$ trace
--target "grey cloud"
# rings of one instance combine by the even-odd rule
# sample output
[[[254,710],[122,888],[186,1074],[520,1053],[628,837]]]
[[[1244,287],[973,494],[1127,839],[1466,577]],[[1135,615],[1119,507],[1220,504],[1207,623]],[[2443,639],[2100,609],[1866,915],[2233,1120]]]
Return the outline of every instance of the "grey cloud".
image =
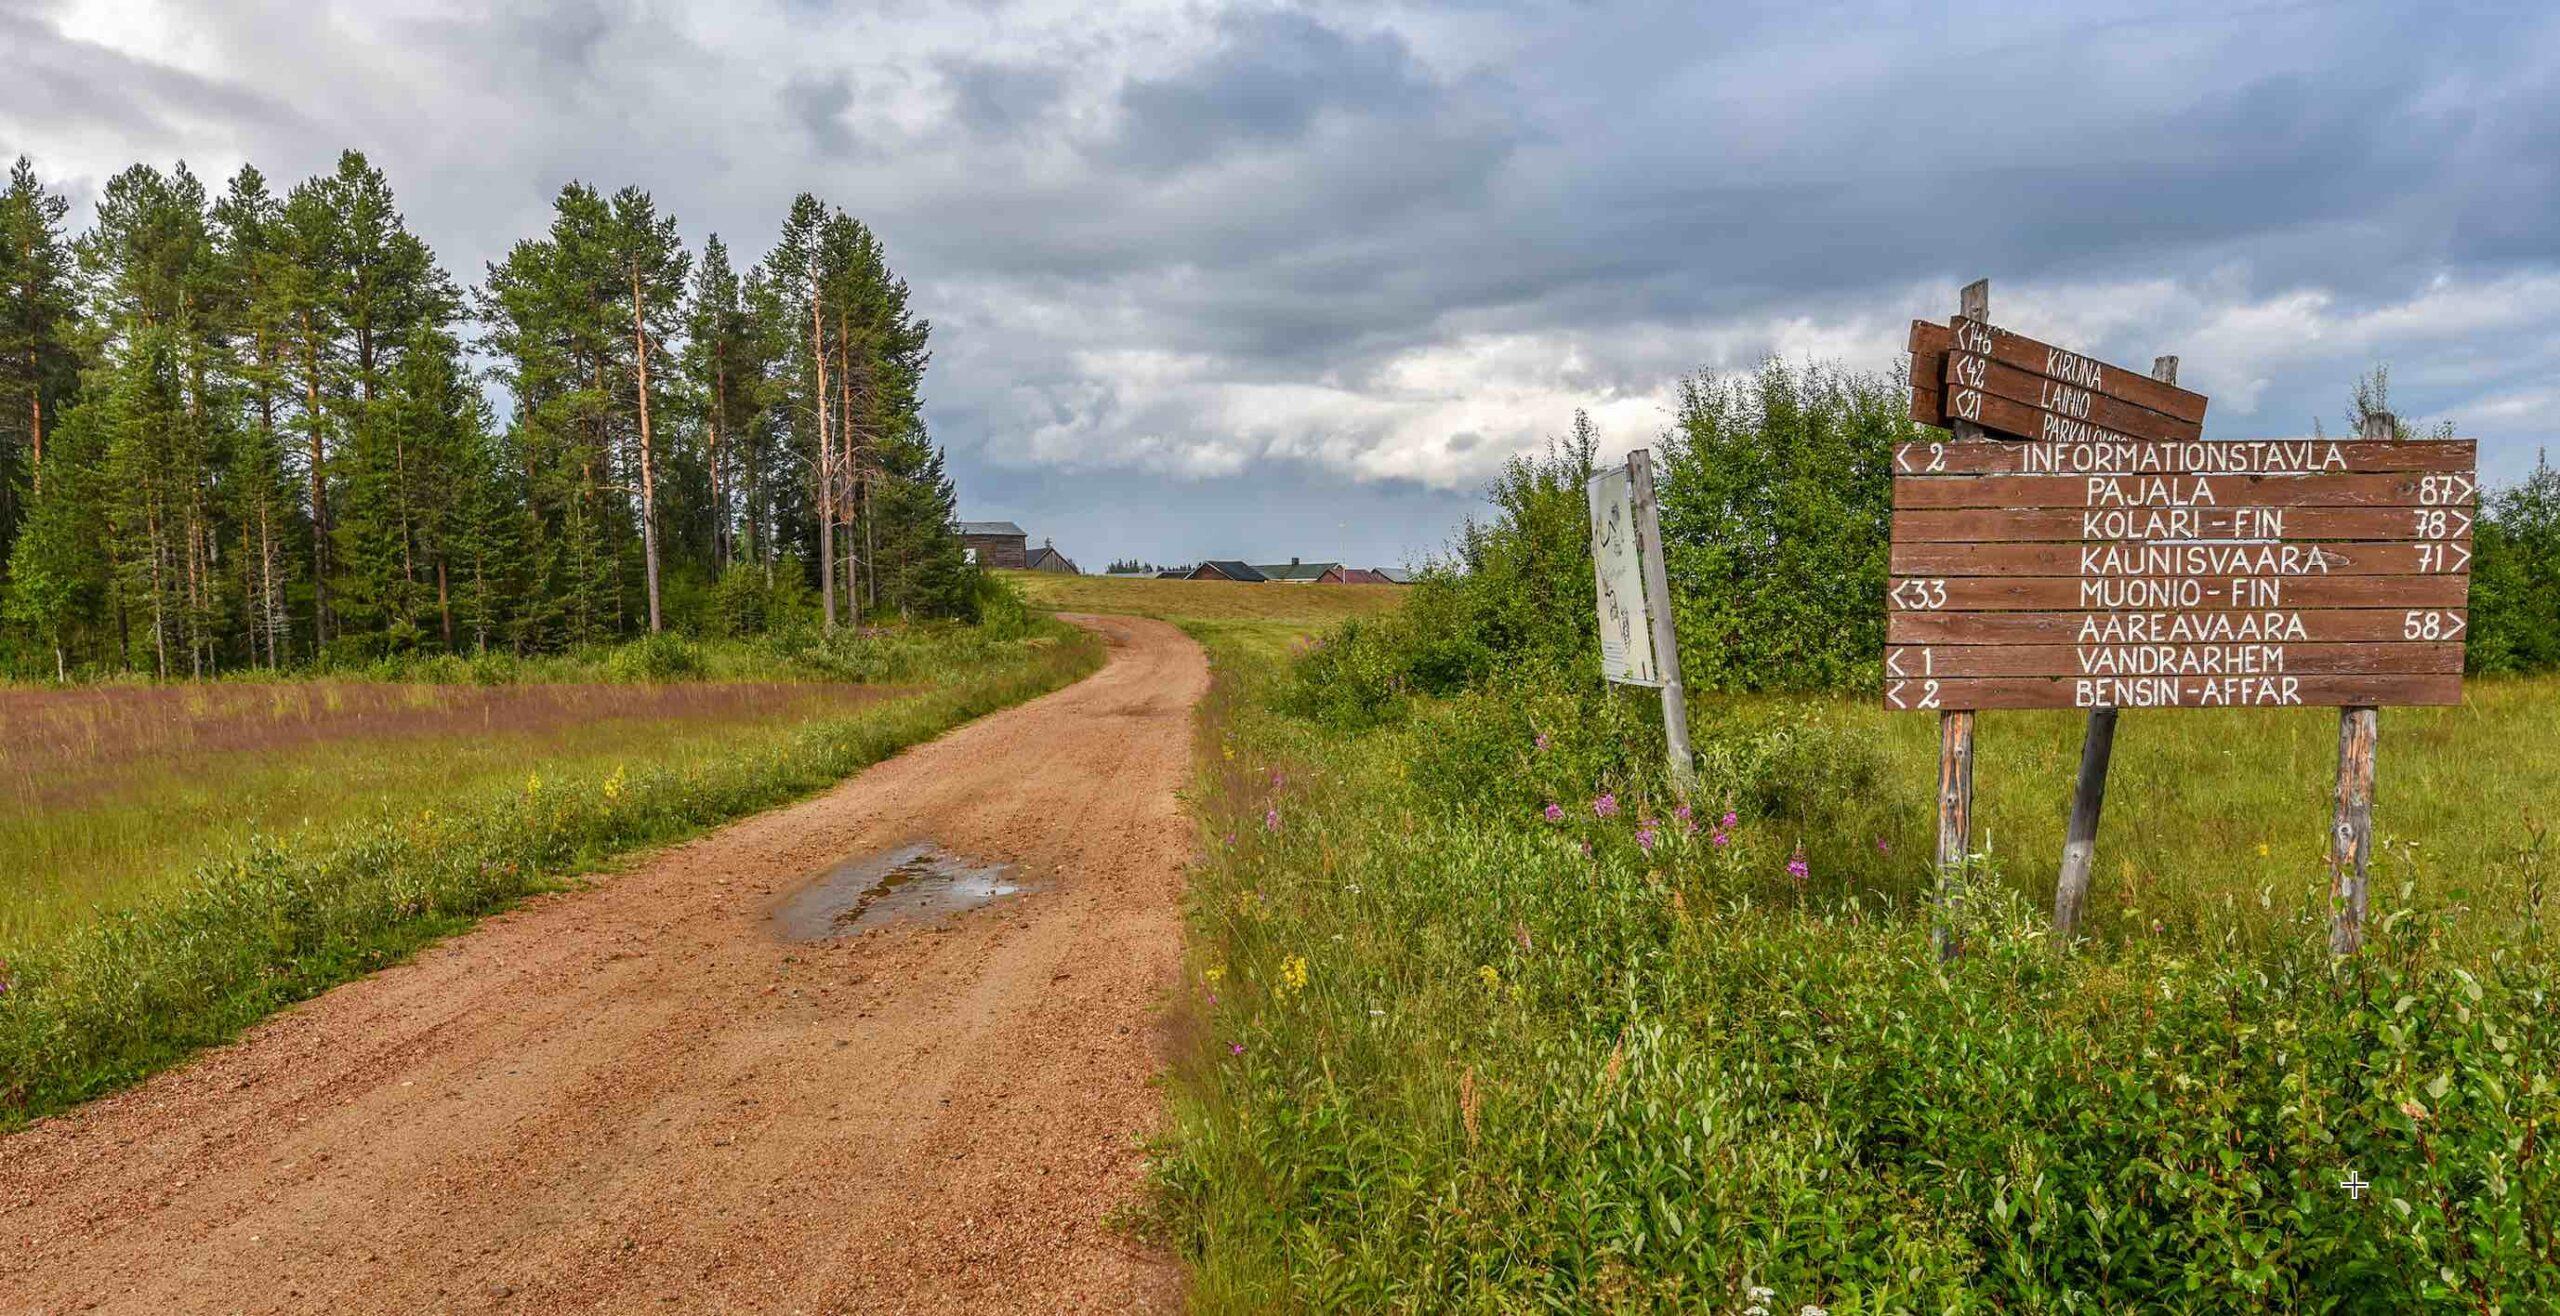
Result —
[[[1295,140],[1305,135],[1322,112],[1414,118],[1439,100],[1400,40],[1391,34],[1352,36],[1301,12],[1256,12],[1221,15],[1217,47],[1207,59],[1171,75],[1133,80],[1121,90],[1120,103],[1128,119],[1113,154],[1140,169],[1165,170],[1197,165],[1226,151]]]
[[[961,123],[976,133],[995,134],[1017,131],[1030,125],[1057,103],[1069,83],[1064,69],[1021,63],[1002,63],[966,58],[943,60],[939,67]]]
[[[839,156],[850,154],[856,141],[845,120],[853,101],[850,79],[841,73],[808,77],[796,77],[785,83],[778,96],[790,119],[800,127],[823,155]]]
[[[534,229],[563,178],[650,186],[696,235],[716,227],[752,260],[793,192],[811,187],[873,222],[938,327],[929,416],[973,507],[1093,538],[1059,542],[1082,558],[1338,550],[1285,533],[1335,499],[1367,516],[1376,549],[1439,542],[1471,478],[1566,422],[1577,401],[1614,402],[1612,444],[1645,442],[1672,374],[1807,342],[1875,368],[1890,364],[1897,316],[1934,312],[1962,279],[1993,274],[2004,319],[2067,315],[2118,360],[2186,347],[2191,375],[2214,383],[2217,433],[2284,432],[2336,414],[2353,373],[2388,355],[2412,413],[2483,408],[2493,471],[2554,426],[2560,321],[2560,14],[2366,4],[2254,6],[2169,2],[2128,18],[2027,3],[1748,9],[1657,3],[1276,6],[1215,0],[1137,15],[1004,4],[859,6],[744,0],[698,43],[677,11],[586,1],[468,8],[347,45],[365,11],[285,22],[251,0],[190,0],[233,37],[229,77],[196,76],[69,41],[0,0],[0,37],[52,82],[0,85],[0,121],[42,160],[59,133],[131,141],[127,159],[248,155],[281,179],[358,145],[393,173],[411,217],[462,273]],[[2516,305],[2489,330],[2406,313],[2375,327],[2358,317],[2412,304],[2440,279]],[[1431,490],[1379,475],[1410,448],[1446,456]],[[1457,404],[1528,380],[1516,415]],[[1245,473],[1230,483],[1181,476],[1213,458]],[[1065,436],[1033,462],[1034,432]]]

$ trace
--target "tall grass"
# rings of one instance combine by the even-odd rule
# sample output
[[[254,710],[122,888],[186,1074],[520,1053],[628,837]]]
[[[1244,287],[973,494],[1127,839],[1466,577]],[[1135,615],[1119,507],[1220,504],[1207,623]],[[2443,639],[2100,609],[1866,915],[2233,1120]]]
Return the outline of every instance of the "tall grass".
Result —
[[[1915,905],[1928,754],[1919,728],[1840,701],[1753,700],[1700,709],[1710,792],[1684,820],[1651,772],[1641,713],[1599,692],[1501,680],[1462,698],[1403,701],[1394,717],[1342,718],[1269,653],[1221,644],[1213,746],[1199,794],[1207,857],[1192,886],[1194,949],[1174,1130],[1155,1161],[1166,1228],[1193,1260],[1201,1310],[2002,1311],[2547,1311],[2560,1299],[2560,1031],[2542,900],[2552,858],[2514,808],[2560,785],[2549,741],[2560,685],[2481,683],[2466,709],[2386,718],[2384,824],[2420,866],[2386,865],[2373,947],[2343,967],[2326,955],[2315,848],[2324,733],[2316,717],[2128,716],[2105,853],[2131,861],[2106,940],[2064,955],[2041,933],[2051,831],[2077,730],[2067,719],[1987,719],[1981,778],[1997,847],[1959,892],[1966,954],[1941,967]]]
[[[1283,585],[1212,581],[1133,579],[1007,571],[995,573],[1020,591],[1033,606],[1054,611],[1130,614],[1175,621],[1252,621],[1291,624],[1299,628],[1320,627],[1348,617],[1375,615],[1397,609],[1410,591],[1405,587],[1382,585]]]
[[[1045,622],[1015,641],[991,642],[964,662],[916,654],[907,669],[930,677],[926,690],[808,721],[733,730],[712,742],[605,768],[595,759],[548,762],[502,783],[480,782],[350,821],[252,841],[240,853],[207,863],[163,896],[10,950],[0,979],[0,1126],[23,1121],[130,1081],[202,1045],[222,1040],[276,1008],[390,961],[528,893],[546,889],[618,852],[670,841],[813,791],[957,723],[1061,686],[1100,664],[1098,639]],[[967,649],[978,642],[943,633],[938,643]]]

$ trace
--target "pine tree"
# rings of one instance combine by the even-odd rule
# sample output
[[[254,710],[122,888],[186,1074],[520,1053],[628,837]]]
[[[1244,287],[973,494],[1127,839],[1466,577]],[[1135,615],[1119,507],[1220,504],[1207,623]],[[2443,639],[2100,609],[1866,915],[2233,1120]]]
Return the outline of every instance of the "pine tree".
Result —
[[[802,193],[793,201],[778,243],[766,260],[767,281],[779,306],[798,318],[802,332],[795,332],[790,387],[791,409],[796,435],[808,456],[823,625],[831,632],[838,622],[834,564],[837,462],[831,428],[827,370],[826,307],[827,275],[823,233],[830,213],[812,194]]]
[[[757,324],[749,292],[733,269],[725,243],[715,233],[706,240],[686,308],[685,370],[697,398],[705,441],[711,515],[711,563],[715,574],[726,570],[737,554],[736,531],[742,512],[752,526],[756,518],[756,491],[751,474],[753,438],[765,403],[767,362],[765,338]]]
[[[232,442],[225,485],[237,560],[235,564],[249,659],[272,668],[283,665],[291,648],[292,618],[289,582],[295,578],[296,506],[280,425],[290,385],[287,355],[291,327],[275,289],[285,276],[277,240],[283,207],[268,191],[262,173],[244,165],[213,209],[221,271],[230,291],[231,372],[245,409]]]
[[[41,185],[29,160],[20,156],[0,197],[0,545],[8,544],[23,515],[22,483],[26,494],[41,493],[48,430],[76,385],[76,365],[68,335],[75,306],[72,253],[61,228],[69,203]]]
[[[327,644],[333,633],[330,484],[344,374],[340,333],[343,306],[338,290],[346,237],[330,187],[323,180],[309,180],[293,188],[268,230],[272,276],[262,285],[259,318],[274,324],[283,344],[279,355],[291,384],[285,389],[302,435],[303,469],[307,487],[305,510],[310,534],[309,574],[312,602],[312,643],[315,650]]]
[[[639,519],[644,560],[648,629],[653,634],[663,630],[660,571],[657,437],[653,428],[652,346],[669,340],[679,319],[689,258],[683,251],[672,216],[659,216],[648,193],[627,186],[613,197],[607,240],[618,275],[616,292],[627,289],[631,376],[636,418],[635,452],[640,498]]]

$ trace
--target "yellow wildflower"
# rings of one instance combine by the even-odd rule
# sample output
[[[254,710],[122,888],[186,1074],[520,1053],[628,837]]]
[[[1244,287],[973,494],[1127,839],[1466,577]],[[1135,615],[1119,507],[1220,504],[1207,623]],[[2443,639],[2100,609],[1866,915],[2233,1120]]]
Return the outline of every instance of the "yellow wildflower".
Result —
[[[1498,990],[1501,984],[1500,974],[1497,969],[1489,964],[1481,964],[1477,971],[1477,976],[1487,991]]]
[[[1303,990],[1308,984],[1308,963],[1302,955],[1291,955],[1284,960],[1280,969],[1280,980],[1285,992],[1292,993]]]

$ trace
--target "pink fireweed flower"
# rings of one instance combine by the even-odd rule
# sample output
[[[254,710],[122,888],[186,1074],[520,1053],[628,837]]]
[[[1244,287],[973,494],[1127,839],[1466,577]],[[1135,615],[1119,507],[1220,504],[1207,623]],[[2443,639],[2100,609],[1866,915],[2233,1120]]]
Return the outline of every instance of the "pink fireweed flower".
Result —
[[[1596,816],[1604,819],[1615,817],[1620,811],[1620,806],[1614,793],[1604,793],[1594,800],[1592,808]]]
[[[1560,805],[1550,802],[1544,808],[1542,812],[1545,819],[1551,823],[1558,823],[1564,820],[1565,814]]]
[[[1285,788],[1286,781],[1285,772],[1276,769],[1271,774],[1270,783],[1274,789]]]
[[[1550,747],[1551,741],[1548,734],[1542,732],[1535,735],[1534,746],[1538,751],[1545,751]]]
[[[1649,854],[1653,849],[1657,839],[1657,834],[1653,823],[1649,820],[1640,825],[1635,835],[1635,839],[1641,850]]]
[[[1246,1047],[1241,1041],[1230,1043],[1230,1054],[1233,1056],[1240,1056],[1245,1053]]]
[[[1738,816],[1735,812],[1727,811],[1720,820],[1719,825],[1722,829],[1729,831],[1738,825]]]
[[[1276,833],[1281,827],[1281,819],[1279,810],[1275,806],[1267,810],[1264,822],[1267,831]]]
[[[1716,848],[1726,848],[1730,843],[1730,836],[1727,832],[1720,830],[1712,834],[1711,841]]]
[[[1877,837],[1875,844],[1876,849],[1879,855],[1889,855],[1891,850],[1885,838]]]
[[[1790,877],[1799,882],[1804,881],[1809,875],[1809,864],[1800,846],[1786,864],[1785,868]]]

